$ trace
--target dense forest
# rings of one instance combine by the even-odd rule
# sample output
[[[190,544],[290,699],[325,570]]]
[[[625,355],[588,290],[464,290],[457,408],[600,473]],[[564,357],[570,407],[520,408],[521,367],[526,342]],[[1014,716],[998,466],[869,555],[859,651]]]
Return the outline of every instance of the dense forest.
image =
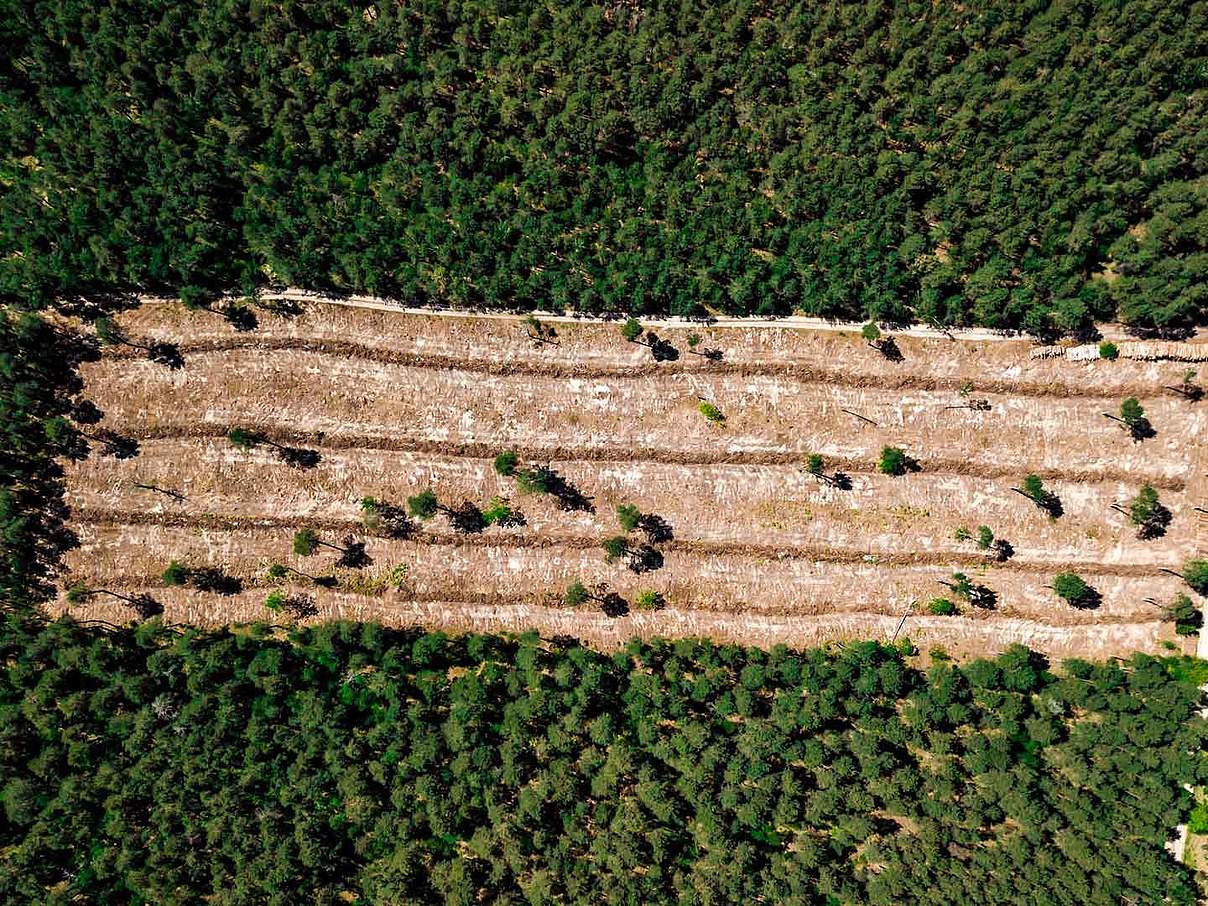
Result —
[[[1052,333],[1116,315],[1131,325],[1176,329],[1203,322],[1208,308],[1207,3],[1163,0],[1010,0],[765,4],[747,0],[535,4],[521,0],[386,3],[130,0],[115,2],[4,0],[0,16],[0,294],[25,301],[144,287],[203,301],[217,291],[284,283],[458,305],[686,313],[703,311],[919,319]]]
[[[1208,779],[1201,752],[1207,724],[1191,717],[1199,694],[1183,663],[1144,657],[1098,665],[1071,661],[1059,676],[1023,648],[960,667],[940,660],[924,673],[907,665],[900,652],[868,642],[833,652],[762,651],[690,641],[630,645],[610,658],[569,642],[391,633],[374,626],[333,624],[284,636],[265,627],[237,633],[168,632],[153,622],[108,634],[70,622],[41,625],[9,620],[0,636],[0,900],[11,903],[540,903],[1021,904],[1196,903],[1193,875],[1162,848],[1191,801],[1181,784]]]

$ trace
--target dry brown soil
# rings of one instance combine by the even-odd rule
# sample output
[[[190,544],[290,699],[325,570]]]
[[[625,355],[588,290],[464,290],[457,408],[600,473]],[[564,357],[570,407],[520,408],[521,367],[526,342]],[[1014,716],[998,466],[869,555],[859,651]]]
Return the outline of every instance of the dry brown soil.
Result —
[[[693,329],[724,356],[718,363],[688,353],[687,329],[659,331],[681,353],[676,361],[654,362],[648,348],[623,341],[617,325],[558,324],[556,345],[534,343],[517,322],[430,317],[316,304],[293,318],[260,311],[258,329],[239,334],[217,315],[167,304],[145,305],[118,318],[133,340],[177,342],[187,364],[175,372],[121,346],[83,368],[89,394],[106,414],[102,426],[139,440],[139,456],[122,461],[98,452],[67,469],[79,549],[70,554],[71,580],[126,593],[149,592],[177,622],[222,623],[265,618],[266,566],[275,560],[339,582],[334,590],[299,581],[288,587],[313,599],[321,618],[354,618],[455,630],[543,630],[610,646],[633,636],[707,635],[724,641],[802,645],[843,638],[891,638],[898,629],[919,644],[975,655],[1019,641],[1061,657],[1156,651],[1175,636],[1146,598],[1168,601],[1182,586],[1171,574],[1203,538],[1208,404],[1191,405],[1163,388],[1181,379],[1185,365],[1176,362],[1031,360],[1028,342],[900,338],[904,362],[889,361],[853,334],[782,329]],[[364,495],[397,504],[429,485],[449,504],[506,497],[525,514],[525,525],[460,536],[441,515],[404,541],[365,534],[357,503]],[[663,518],[672,530],[661,569],[640,575],[604,562],[600,541],[619,532],[614,507],[626,501]],[[514,448],[526,462],[548,464],[591,501],[594,512],[563,512],[548,495],[525,496],[491,468],[492,456]],[[666,608],[609,618],[593,604],[567,609],[560,597],[573,580],[614,591],[630,601],[647,588],[662,593]],[[997,593],[993,611],[963,605],[960,617],[926,617],[923,607],[958,569]],[[243,581],[244,591],[229,596],[163,587],[158,575],[172,558],[193,566],[215,566]],[[1112,503],[1125,504],[1147,482],[1174,515],[1166,537],[1143,542]],[[328,541],[363,540],[372,564],[357,570],[336,568],[331,548],[304,559],[291,554],[291,535],[309,525]],[[322,458],[313,470],[290,468],[268,447],[240,453],[224,437],[235,425],[259,429],[278,442],[316,450]],[[1094,610],[1072,610],[1045,588],[1063,568],[1081,573],[1103,597]],[[1109,418],[1125,396],[1138,396],[1158,435],[1136,444]],[[983,524],[1012,543],[1016,556],[999,565],[953,532]],[[1054,520],[1013,490],[1027,472],[1040,473],[1065,510]],[[875,461],[883,444],[899,445],[918,460],[922,470],[896,479],[875,473]],[[850,476],[850,490],[832,488],[803,469],[811,451]],[[117,622],[130,619],[124,604],[98,595],[77,613]],[[724,424],[709,424],[697,410],[703,398],[725,413]],[[134,487],[135,480],[178,491],[183,501]],[[958,408],[969,398],[989,400],[989,412]]]

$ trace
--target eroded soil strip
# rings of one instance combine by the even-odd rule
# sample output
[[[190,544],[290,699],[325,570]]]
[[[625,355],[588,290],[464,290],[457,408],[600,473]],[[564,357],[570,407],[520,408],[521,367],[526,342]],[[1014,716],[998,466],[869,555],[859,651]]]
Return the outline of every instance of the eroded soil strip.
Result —
[[[505,448],[532,462],[573,461],[598,462],[644,462],[673,465],[802,465],[804,456],[796,451],[706,450],[679,451],[666,449],[599,445],[575,447],[558,446],[536,447],[510,444],[428,440],[374,435],[297,431],[266,425],[256,430],[275,443],[303,448],[340,450],[357,449],[413,453],[485,460],[492,459]],[[991,479],[1021,479],[1026,472],[1035,473],[1043,479],[1075,483],[1118,482],[1136,486],[1146,483],[1160,490],[1183,491],[1187,481],[1178,477],[1138,474],[1135,470],[1107,469],[1088,470],[1031,468],[1022,463],[1015,469],[964,460],[920,457],[917,462],[921,471]],[[223,439],[233,429],[247,424],[207,423],[183,427],[171,425],[151,426],[107,420],[106,427],[134,440]],[[827,466],[854,474],[875,474],[876,460],[829,456]]]
[[[693,355],[685,355],[675,362],[647,362],[635,364],[593,365],[511,358],[491,360],[426,353],[410,353],[346,341],[292,337],[231,337],[197,341],[183,341],[176,344],[182,355],[201,355],[238,350],[301,351],[382,364],[503,376],[521,375],[558,378],[611,379],[681,374],[752,377],[788,377],[805,384],[819,384],[866,389],[958,392],[967,381],[959,378],[928,377],[915,374],[855,374],[849,371],[828,370],[797,363],[704,361]],[[1041,383],[1018,380],[981,379],[975,386],[978,394],[1050,398],[1107,398],[1109,394],[1085,383]],[[1163,384],[1140,383],[1111,389],[1111,393],[1155,398],[1164,394]],[[145,352],[127,347],[107,347],[103,357],[122,360],[145,358]]]

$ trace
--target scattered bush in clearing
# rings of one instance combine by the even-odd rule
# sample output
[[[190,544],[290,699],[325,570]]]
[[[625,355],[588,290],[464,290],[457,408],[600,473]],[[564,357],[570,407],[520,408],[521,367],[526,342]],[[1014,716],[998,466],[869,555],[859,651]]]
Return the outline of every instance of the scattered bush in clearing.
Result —
[[[1172,517],[1170,511],[1161,504],[1157,490],[1146,484],[1138,492],[1135,498],[1130,502],[1127,512],[1129,520],[1137,529],[1137,537],[1143,540],[1149,540],[1160,537],[1165,534]]]
[[[1135,397],[1131,397],[1124,400],[1121,404],[1118,416],[1103,412],[1104,416],[1121,424],[1135,442],[1155,436],[1155,432],[1145,413],[1144,409]]]
[[[994,609],[997,602],[997,594],[987,586],[976,583],[967,575],[962,572],[954,572],[950,581],[941,581],[940,584],[946,586],[957,596],[964,599],[973,606],[983,609]]]
[[[1099,594],[1077,574],[1072,572],[1061,572],[1054,577],[1051,587],[1055,594],[1074,607],[1082,609],[1091,608],[1097,606],[1100,598]]]
[[[482,511],[482,519],[486,525],[516,526],[523,525],[525,521],[523,514],[512,507],[507,499],[496,495],[491,499],[486,508]]]
[[[304,528],[295,533],[293,540],[292,547],[294,554],[300,556],[308,556],[312,555],[320,544],[317,533],[313,530],[308,528]]]
[[[264,604],[267,609],[276,612],[283,612],[295,619],[301,619],[317,615],[318,609],[313,599],[306,595],[290,594],[280,590],[274,590],[267,595]]]
[[[514,474],[518,490],[523,494],[550,493],[553,486],[552,472],[544,467],[538,467],[534,469],[518,470]]]
[[[812,453],[807,457],[806,464],[806,470],[812,475],[825,479],[824,470],[824,459],[820,454]]]
[[[360,500],[361,520],[365,531],[377,535],[392,538],[406,538],[414,532],[414,526],[407,517],[406,513],[399,508],[371,497],[365,497]]]
[[[1176,634],[1183,636],[1196,635],[1203,626],[1203,612],[1186,594],[1179,594],[1167,605],[1162,608],[1166,619],[1175,623]]]
[[[247,452],[260,444],[263,438],[260,434],[247,429],[237,427],[231,429],[228,433],[228,439],[231,444],[242,452]]]
[[[725,417],[721,411],[713,404],[707,401],[701,401],[698,406],[698,410],[705,419],[712,423],[721,423],[725,421]]]
[[[122,601],[133,610],[139,618],[145,620],[163,614],[164,607],[148,594],[142,593],[134,595],[128,595],[101,588],[90,588],[83,583],[77,583],[65,589],[65,596],[67,603],[73,605],[82,604],[95,595],[102,595]]]
[[[638,527],[642,519],[642,513],[635,505],[629,504],[622,504],[617,506],[616,510],[618,521],[624,531],[630,532]]]
[[[424,521],[435,516],[440,509],[438,500],[433,490],[429,488],[407,499],[407,507],[409,514]]]
[[[593,598],[587,587],[580,582],[575,582],[567,587],[564,596],[564,600],[567,606],[574,607],[582,605],[587,601]]]
[[[944,616],[955,615],[959,612],[955,604],[950,600],[946,598],[935,598],[930,601],[927,606],[928,612],[933,615]]]
[[[1208,597],[1208,560],[1200,559],[1192,559],[1185,562],[1181,575],[1190,587],[1199,595]]]
[[[1063,507],[1058,497],[1046,489],[1041,478],[1034,474],[1029,474],[1024,479],[1020,488],[1012,488],[1012,490],[1028,498],[1038,507],[1046,512],[1053,518],[1057,518],[1063,514]]]
[[[1119,356],[1119,351],[1118,347],[1115,343],[1108,341],[1100,342],[1098,349],[1099,357],[1106,360],[1116,360]]]
[[[1195,369],[1187,369],[1184,373],[1180,384],[1171,386],[1165,388],[1180,395],[1190,402],[1199,402],[1205,395],[1204,388],[1195,382],[1197,373]]]
[[[318,451],[287,446],[268,440],[263,433],[237,427],[230,430],[227,436],[230,443],[242,452],[247,452],[262,444],[273,448],[281,461],[292,467],[307,470],[315,468],[322,459]]]
[[[170,587],[175,587],[182,586],[188,583],[190,576],[190,570],[177,560],[172,560],[161,576],[164,584]]]
[[[543,323],[531,312],[521,318],[521,323],[530,339],[540,344],[549,345],[558,345],[556,330],[551,326]]]
[[[655,610],[662,609],[665,605],[665,601],[663,597],[659,592],[652,590],[644,590],[639,592],[634,601],[634,605],[637,609],[646,610]]]
[[[606,556],[605,558],[607,563],[614,563],[627,556],[630,550],[628,539],[624,536],[616,536],[606,540],[601,544]]]
[[[517,453],[513,451],[506,451],[499,454],[494,458],[493,465],[495,471],[500,475],[506,477],[510,477],[515,476],[519,462],[519,458]]]
[[[903,449],[892,446],[884,446],[881,452],[878,464],[878,470],[883,474],[896,477],[904,475],[909,471],[917,471],[917,462],[907,455]]]

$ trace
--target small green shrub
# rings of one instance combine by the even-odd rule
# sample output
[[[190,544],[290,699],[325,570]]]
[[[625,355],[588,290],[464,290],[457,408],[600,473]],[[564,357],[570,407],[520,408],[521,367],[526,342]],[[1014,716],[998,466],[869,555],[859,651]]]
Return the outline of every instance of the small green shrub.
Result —
[[[900,448],[892,446],[884,446],[878,462],[878,469],[881,473],[892,476],[902,476],[915,467],[914,461]]]
[[[434,492],[429,488],[407,499],[408,512],[414,517],[425,520],[433,517],[437,512],[439,507],[438,500]]]
[[[1071,605],[1076,605],[1084,602],[1093,597],[1093,590],[1080,576],[1072,572],[1063,572],[1055,576],[1052,585],[1053,592]]]
[[[945,616],[958,614],[958,610],[955,604],[951,600],[944,598],[937,598],[930,601],[927,606],[927,611],[933,615]]]
[[[988,550],[994,542],[995,538],[993,531],[988,526],[980,525],[977,531],[977,545],[980,550]]]
[[[518,454],[513,451],[506,451],[499,454],[494,458],[493,467],[498,474],[505,477],[511,477],[515,474],[519,461]]]
[[[648,610],[654,610],[661,609],[665,604],[663,597],[659,592],[652,590],[642,590],[635,598],[634,605],[637,609]]]
[[[177,560],[172,560],[169,565],[164,571],[162,575],[162,580],[165,585],[172,587],[184,585],[188,582],[189,576],[189,570]]]
[[[1116,360],[1119,356],[1119,351],[1118,347],[1115,343],[1108,341],[1104,341],[1099,344],[1098,350],[1100,358],[1108,360]]]
[[[1198,559],[1185,561],[1182,576],[1187,583],[1197,594],[1208,597],[1208,560]]]

